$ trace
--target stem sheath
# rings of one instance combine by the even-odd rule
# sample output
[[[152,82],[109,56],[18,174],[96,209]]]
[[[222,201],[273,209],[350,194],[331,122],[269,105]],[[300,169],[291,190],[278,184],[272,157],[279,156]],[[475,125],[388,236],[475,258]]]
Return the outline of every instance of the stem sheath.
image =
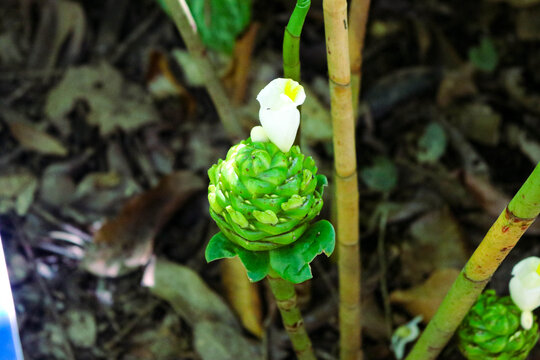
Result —
[[[243,137],[243,131],[235,116],[235,112],[219,78],[206,54],[206,50],[197,32],[197,29],[188,6],[185,0],[165,0],[167,6],[170,11],[174,22],[184,41],[189,52],[193,56],[201,74],[203,77],[206,88],[214,104],[225,129],[232,141],[235,142]]]
[[[299,46],[301,33],[306,16],[311,4],[311,0],[298,0],[285,30],[283,44],[283,59],[284,77],[293,79],[294,80],[300,82],[300,69]]]
[[[469,260],[448,293],[434,316],[408,356],[405,360],[420,360],[435,359],[445,346],[500,264],[515,245],[540,212],[540,164],[538,164],[529,177],[489,230],[482,241]]]
[[[281,315],[284,326],[291,340],[295,352],[299,360],[316,360],[312,348],[311,342],[307,334],[301,314],[297,304],[297,299],[295,290],[293,284],[279,277],[268,276],[270,287],[276,299],[277,305]]]
[[[357,359],[361,358],[360,295],[360,266],[358,225],[359,217],[358,209],[359,203],[356,162],[355,130],[352,99],[348,39],[347,4],[346,0],[323,0],[323,5],[331,101],[331,112],[333,127],[333,142],[334,150],[336,194],[335,199],[337,215],[338,264],[340,287],[340,308],[339,315],[341,340],[340,338],[341,360]]]

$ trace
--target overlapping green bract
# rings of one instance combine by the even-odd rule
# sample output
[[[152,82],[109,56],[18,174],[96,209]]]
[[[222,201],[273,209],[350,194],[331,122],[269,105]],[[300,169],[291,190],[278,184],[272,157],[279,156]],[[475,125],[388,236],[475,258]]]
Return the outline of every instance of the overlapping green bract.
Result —
[[[493,359],[504,360],[524,360],[538,340],[538,325],[535,320],[532,329],[524,330],[520,324],[521,311],[508,296],[499,298],[493,290],[487,290],[480,296],[463,321],[458,330],[458,345],[462,353],[470,360],[489,360]]]
[[[210,182],[208,193],[211,215],[227,238],[234,243],[248,250],[255,251],[264,251],[276,249],[293,243],[301,237],[308,227],[311,220],[320,213],[323,203],[322,197],[323,187],[327,184],[325,176],[319,175],[313,159],[302,154],[298,146],[293,146],[288,153],[283,153],[272,142],[253,142],[247,139],[232,147],[229,151],[225,160],[221,160],[208,171]]]

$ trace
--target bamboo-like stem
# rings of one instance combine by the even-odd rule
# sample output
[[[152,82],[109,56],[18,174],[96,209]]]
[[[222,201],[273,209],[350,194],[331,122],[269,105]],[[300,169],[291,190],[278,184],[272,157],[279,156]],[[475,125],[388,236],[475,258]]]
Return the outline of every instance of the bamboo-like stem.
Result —
[[[243,132],[241,127],[235,116],[235,112],[219,78],[216,73],[206,54],[206,50],[197,32],[197,29],[188,6],[185,0],[165,0],[167,7],[170,12],[176,26],[185,43],[188,50],[195,60],[200,72],[203,77],[206,88],[216,108],[222,123],[231,140],[235,142],[243,137]]]
[[[277,305],[281,315],[284,326],[291,340],[296,355],[299,360],[315,360],[311,342],[307,334],[301,314],[297,304],[296,292],[292,283],[281,278],[268,275],[268,280],[272,291],[276,299]]]
[[[355,143],[355,131],[350,80],[350,70],[348,40],[347,11],[347,0],[323,0],[323,6],[331,101],[331,112],[333,127],[333,143],[334,149],[336,194],[335,199],[337,215],[338,264],[340,287],[340,312],[339,310],[341,360],[357,359],[361,358],[360,295],[360,265],[358,224],[359,216],[358,212],[359,202],[357,178]]]
[[[298,0],[285,30],[283,44],[283,63],[284,77],[292,79],[299,82],[300,80],[300,73],[301,69],[300,65],[299,50],[300,39],[301,33],[306,16],[311,4],[311,0]]]
[[[349,18],[349,54],[351,70],[351,82],[353,105],[355,117],[357,113],[360,93],[362,64],[363,60],[362,53],[365,40],[366,28],[370,4],[370,0],[352,0],[350,5]]]
[[[540,162],[532,173],[495,222],[469,260],[454,283],[434,316],[408,356],[405,360],[418,360],[435,359],[445,346],[500,264],[515,245],[540,212]]]

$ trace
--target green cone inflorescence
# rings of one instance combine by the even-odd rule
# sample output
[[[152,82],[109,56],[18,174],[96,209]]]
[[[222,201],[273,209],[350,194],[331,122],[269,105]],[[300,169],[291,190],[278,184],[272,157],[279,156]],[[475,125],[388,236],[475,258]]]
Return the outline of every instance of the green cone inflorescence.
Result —
[[[521,310],[515,305],[509,296],[499,298],[493,290],[487,290],[480,296],[463,321],[457,332],[459,350],[470,360],[488,360],[492,359],[505,360],[524,360],[539,339],[537,319],[530,330],[524,330],[520,324]]]
[[[320,213],[323,203],[322,196],[323,188],[327,183],[325,175],[317,175],[317,168],[312,158],[303,155],[298,146],[293,146],[286,154],[271,142],[253,142],[247,139],[232,147],[229,151],[225,160],[221,160],[208,171],[210,182],[208,193],[211,215],[227,238],[235,244],[252,251],[262,251],[275,249],[293,243],[303,235],[313,218]]]
[[[225,159],[212,166],[208,172],[210,180],[208,195],[211,216],[216,222],[221,231],[210,240],[205,253],[207,261],[239,256],[251,281],[258,281],[270,274],[294,283],[300,283],[312,277],[310,263],[319,254],[324,253],[329,255],[333,252],[335,244],[335,234],[332,225],[324,219],[312,224],[312,220],[319,214],[323,205],[323,189],[327,182],[326,177],[317,173],[317,168],[312,158],[302,154],[298,146],[293,146],[285,153],[270,141],[253,141],[249,138],[231,147]]]

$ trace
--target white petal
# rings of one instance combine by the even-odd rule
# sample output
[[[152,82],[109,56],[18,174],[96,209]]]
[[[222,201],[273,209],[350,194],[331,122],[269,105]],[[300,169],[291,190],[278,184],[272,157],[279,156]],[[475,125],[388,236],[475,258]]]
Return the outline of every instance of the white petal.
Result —
[[[274,110],[261,107],[259,114],[260,121],[268,137],[281,151],[285,152],[289,151],[293,144],[297,133],[300,121],[300,114],[297,108],[293,105]]]
[[[253,127],[250,133],[251,140],[254,142],[266,142],[270,141],[265,131],[262,126],[257,126]]]
[[[531,289],[540,289],[540,276],[536,271],[532,271],[532,272],[525,273],[518,275],[517,275],[513,277],[519,278],[522,283],[524,287]]]
[[[262,107],[270,107],[283,92],[288,79],[278,78],[273,80],[260,91],[256,98],[259,102]]]
[[[515,265],[512,271],[512,275],[519,275],[520,273],[533,271],[536,272],[536,270],[540,264],[540,258],[532,256],[533,257],[528,257],[522,260]]]
[[[511,279],[509,284],[510,294],[512,299],[517,306],[523,311],[531,311],[540,306],[540,288],[536,287],[530,288],[525,286],[521,279],[516,276]]]
[[[299,106],[303,104],[306,98],[306,95],[304,90],[303,87],[302,87],[300,91],[298,93],[295,99],[294,100],[294,104],[297,106]]]
[[[305,92],[302,86],[297,82],[290,79],[278,78],[273,80],[258,93],[257,99],[262,107],[275,107],[275,103],[279,97],[280,94],[283,94],[287,96],[296,107],[303,104],[306,98]],[[288,85],[294,88],[300,87],[299,88],[294,99],[289,98],[285,93],[286,88]]]
[[[521,314],[521,326],[526,330],[527,330],[531,329],[533,322],[533,316],[532,312],[528,311],[523,311]]]

